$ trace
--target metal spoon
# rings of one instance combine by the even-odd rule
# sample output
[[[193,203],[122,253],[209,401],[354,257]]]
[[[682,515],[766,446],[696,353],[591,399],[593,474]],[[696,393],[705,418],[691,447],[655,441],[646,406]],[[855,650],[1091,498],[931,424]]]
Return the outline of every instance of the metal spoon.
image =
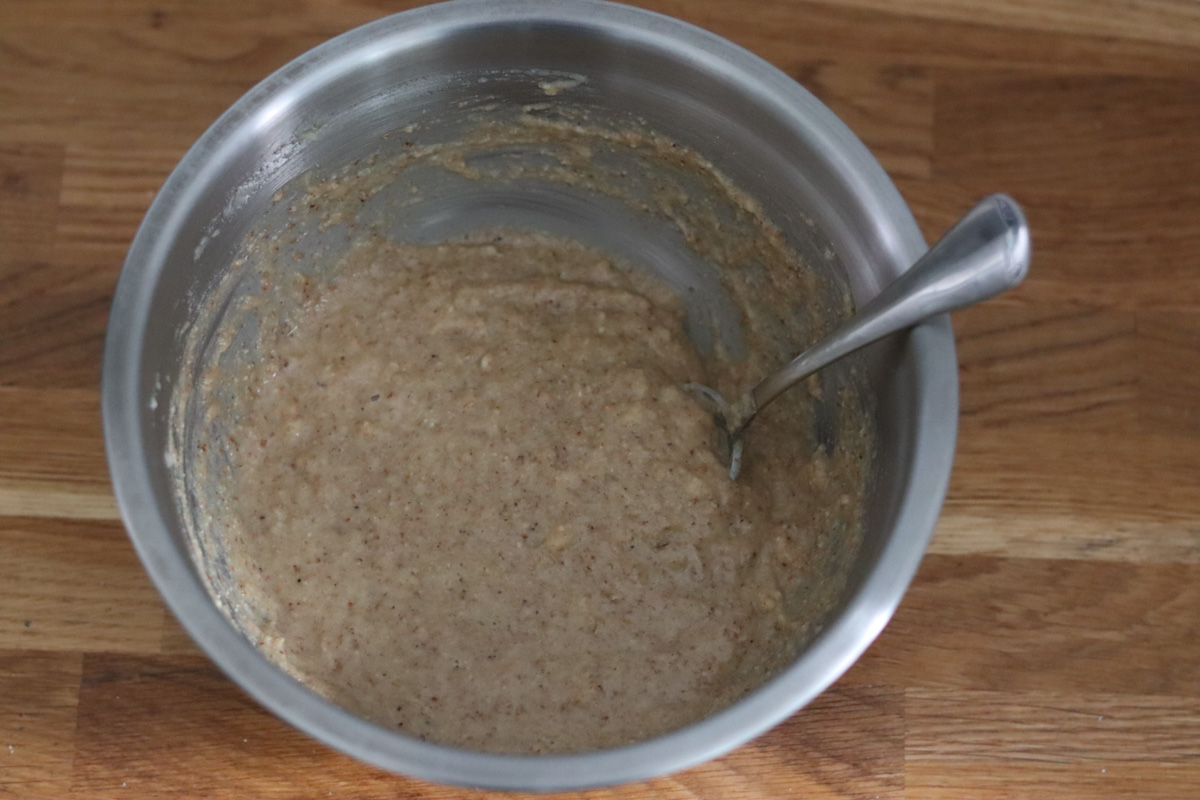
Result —
[[[1006,195],[998,194],[985,198],[956,223],[931,249],[852,317],[731,405],[712,388],[694,383],[684,385],[711,411],[723,441],[722,451],[729,457],[729,479],[736,479],[740,471],[745,431],[758,412],[789,387],[842,357],[880,339],[936,315],[960,309],[996,295],[1019,284],[1027,273],[1030,256],[1030,237],[1024,216],[1018,205]]]

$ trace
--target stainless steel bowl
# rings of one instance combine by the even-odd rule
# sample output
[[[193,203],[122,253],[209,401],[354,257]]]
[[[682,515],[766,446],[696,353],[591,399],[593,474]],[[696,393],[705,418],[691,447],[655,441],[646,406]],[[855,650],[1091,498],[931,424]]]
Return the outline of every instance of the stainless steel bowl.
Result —
[[[103,413],[108,456],[116,493],[131,538],[153,580],[184,627],[228,675],[273,712],[329,745],[380,767],[437,781],[507,789],[552,790],[620,783],[675,771],[728,752],[797,711],[846,671],[885,626],[915,572],[933,530],[949,477],[957,420],[956,360],[948,317],[935,320],[873,348],[870,357],[878,442],[864,540],[843,596],[819,636],[784,672],[733,706],[685,729],[628,747],[574,755],[501,757],[417,741],[361,719],[323,700],[275,667],[218,611],[189,555],[166,459],[170,400],[183,358],[183,333],[250,227],[283,184],[312,167],[333,164],[370,152],[385,134],[481,91],[493,92],[501,103],[528,102],[540,76],[583,74],[582,102],[634,117],[702,154],[763,206],[766,215],[794,242],[811,241],[811,222],[837,254],[856,302],[863,303],[926,249],[911,213],[877,162],[843,124],[813,96],[766,62],[718,37],[669,17],[594,0],[457,0],[396,15],[351,31],[307,53],[260,83],[222,116],[185,156],[155,200],[130,249],[111,311],[103,370]],[[499,75],[530,77],[488,86],[477,78]]]

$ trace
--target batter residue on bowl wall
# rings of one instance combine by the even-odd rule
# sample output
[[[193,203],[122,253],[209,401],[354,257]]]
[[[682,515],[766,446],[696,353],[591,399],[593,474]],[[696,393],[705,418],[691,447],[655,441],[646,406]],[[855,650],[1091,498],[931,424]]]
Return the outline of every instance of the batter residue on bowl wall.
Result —
[[[811,400],[801,391],[765,411],[750,439],[744,475],[734,483],[709,450],[714,423],[680,384],[740,385],[769,364],[699,356],[685,332],[679,299],[659,281],[576,242],[540,233],[494,228],[439,245],[402,244],[365,232],[333,268],[316,275],[273,276],[270,290],[229,313],[195,391],[210,423],[220,420],[220,441],[201,436],[188,460],[200,527],[214,531],[236,589],[227,608],[277,663],[320,693],[363,716],[417,737],[482,750],[525,753],[569,752],[631,743],[696,721],[743,696],[788,663],[839,593],[860,525],[866,433],[859,419],[844,428],[832,453],[814,443]],[[257,320],[250,361],[222,368],[217,355],[232,348],[247,315]],[[203,457],[211,447],[223,451],[219,463]]]

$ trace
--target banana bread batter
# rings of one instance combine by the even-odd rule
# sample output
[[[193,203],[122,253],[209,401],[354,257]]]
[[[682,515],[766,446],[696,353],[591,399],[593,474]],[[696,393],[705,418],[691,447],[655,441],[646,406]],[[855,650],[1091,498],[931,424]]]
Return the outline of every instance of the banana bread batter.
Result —
[[[530,753],[574,751],[633,742],[697,720],[742,696],[787,662],[841,582],[821,575],[822,551],[843,546],[836,534],[858,525],[861,462],[795,446],[810,421],[803,402],[780,402],[766,411],[749,443],[745,474],[735,483],[708,449],[714,423],[680,387],[685,381],[720,382],[685,337],[678,302],[668,289],[575,243],[538,234],[496,231],[440,247],[399,245],[378,238],[356,245],[326,280],[297,279],[287,288],[298,304],[280,324],[261,327],[255,363],[232,376],[211,369],[199,391],[213,394],[213,382],[235,380],[230,406],[212,410],[228,419],[225,505],[214,510],[244,605],[253,607],[262,646],[287,670],[326,696],[365,716],[421,738],[483,750]]]

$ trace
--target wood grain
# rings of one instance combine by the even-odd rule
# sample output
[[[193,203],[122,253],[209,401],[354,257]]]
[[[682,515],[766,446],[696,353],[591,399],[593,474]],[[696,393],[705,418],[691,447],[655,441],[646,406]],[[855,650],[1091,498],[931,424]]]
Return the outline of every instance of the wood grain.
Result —
[[[1200,300],[1200,238],[1195,210],[1200,200],[1200,161],[1194,157],[1193,143],[1200,140],[1200,82],[1121,78],[1020,76],[995,78],[948,76],[938,84],[939,99],[934,134],[938,155],[935,176],[982,193],[1006,180],[1025,207],[1033,228],[1040,269],[1033,272],[1023,291],[1024,297],[1057,298],[1097,305],[1150,310],[1165,308],[1194,309]],[[1148,259],[1153,261],[1145,270],[1129,268]]]
[[[815,59],[856,64],[885,64],[942,69],[948,73],[994,77],[1016,74],[1043,76],[1131,76],[1196,79],[1199,51],[1195,46],[1177,45],[1090,32],[1108,25],[1104,7],[1078,13],[1078,28],[1066,35],[1032,27],[1000,26],[986,14],[992,6],[964,0],[963,7],[979,10],[970,17],[915,13],[933,8],[932,0],[906,2],[907,9],[883,0],[867,0],[873,7],[837,1],[808,3],[795,0],[758,0],[751,15],[741,3],[660,0],[639,4],[693,22],[747,47],[789,73],[795,63]],[[1172,2],[1180,17],[1194,12],[1191,2]],[[1078,12],[1085,3],[1073,2],[1069,7]],[[1049,9],[1061,3],[1044,3]]]
[[[7,267],[24,262],[49,259],[55,239],[55,229],[65,148],[60,146],[26,143],[0,143],[0,240],[5,244],[0,253],[0,262]],[[10,302],[15,297],[6,293],[5,300]]]
[[[1139,394],[1143,401],[1138,408],[1138,418],[1144,430],[1174,437],[1200,437],[1200,320],[1200,313],[1194,309],[1174,310],[1160,309],[1138,316],[1136,353]]]
[[[723,758],[662,780],[583,794],[590,798],[805,797],[1105,798],[1200,797],[1200,142],[1200,7],[1188,0],[894,0],[642,0],[641,5],[697,23],[756,52],[808,87],[842,117],[888,169],[930,240],[984,193],[1007,190],[1025,205],[1033,227],[1034,265],[1020,290],[954,316],[961,367],[960,440],[949,496],[928,556],[890,626],[840,682],[785,724]],[[158,598],[120,527],[104,459],[97,388],[108,307],[128,245],[155,192],[187,147],[238,96],[289,59],[351,27],[416,4],[407,0],[261,0],[250,2],[9,0],[0,13],[0,797],[480,797],[488,794],[429,784],[360,765],[289,728],[242,694],[200,653]]]
[[[102,439],[98,389],[32,388],[0,385],[0,515],[57,517],[81,519],[117,519],[116,505],[109,484]],[[31,382],[54,382],[54,378],[66,378],[73,370],[86,371],[93,382],[98,381],[98,362],[101,352],[105,304],[96,303],[100,325],[96,341],[87,340],[88,359],[80,359],[76,347],[58,347],[60,336],[48,333],[35,337],[46,349],[36,348],[22,363],[42,359],[63,364],[63,371],[48,376],[37,370],[12,370]],[[5,341],[23,345],[28,338],[14,336]],[[77,318],[67,315],[66,320],[77,324]]]
[[[1200,697],[1200,641],[1194,619],[1200,598],[1200,564],[1134,564],[1105,561],[931,554],[925,559],[918,576],[892,622],[849,678],[870,683],[889,682],[910,688],[979,690],[1009,693],[1016,697],[1028,692],[1059,692],[1065,698],[1089,692]]]
[[[1027,693],[1018,698],[1003,693],[911,690],[906,695],[908,792],[921,797],[963,797],[964,790],[978,797],[1008,797],[1014,785],[1036,786],[1038,796],[1067,798],[1085,796],[1141,798],[1149,796],[1147,787],[1172,783],[1186,789],[1200,754],[1200,706],[1195,701],[1169,697],[1085,694],[1066,697],[1056,694]],[[947,771],[962,775],[963,779],[947,786]]]
[[[1033,555],[1075,558],[1118,558],[1122,560],[1193,561],[1200,528],[1196,523],[1196,484],[1192,476],[1197,445],[1192,437],[1121,431],[1098,433],[1096,429],[1073,431],[1053,422],[979,430],[964,418],[958,452],[960,460],[980,460],[992,465],[990,470],[956,469],[951,478],[951,490],[933,548],[950,547],[959,552],[998,552],[1015,556]],[[1037,552],[1022,552],[1015,543],[1026,540]],[[986,526],[972,524],[991,519]]]
[[[881,0],[849,0],[845,5],[914,15],[937,20],[951,20],[985,24],[1004,28],[1074,34],[1092,34],[1130,40],[1171,44],[1200,45],[1200,10],[1193,5],[1165,0],[1144,0],[1134,3],[1117,0],[1064,0],[1054,3],[1045,3],[1034,0],[1000,0],[983,7],[970,0],[904,0],[888,2]]]
[[[123,528],[118,523],[70,522],[32,518],[26,519],[7,517],[0,526],[0,548],[6,555],[0,566],[0,585],[4,585],[4,603],[0,610],[0,649],[160,652],[163,633],[162,603],[136,557],[125,541]]]
[[[74,737],[78,696],[82,673],[82,656],[78,653],[53,653],[0,649],[0,766],[0,797],[63,797],[69,792],[75,749]]]

